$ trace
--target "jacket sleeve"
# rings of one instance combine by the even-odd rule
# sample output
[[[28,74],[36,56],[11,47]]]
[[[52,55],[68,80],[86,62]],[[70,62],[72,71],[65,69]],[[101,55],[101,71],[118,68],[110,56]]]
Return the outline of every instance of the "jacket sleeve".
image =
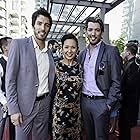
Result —
[[[10,48],[8,56],[7,66],[6,71],[6,95],[7,99],[8,109],[10,115],[17,113],[20,113],[19,104],[18,106],[18,101],[17,84],[17,79],[19,67],[19,49],[18,40],[12,40],[11,45],[10,43]]]
[[[121,66],[122,68],[121,58],[118,50],[117,47],[111,47],[111,52],[109,53],[110,65],[110,86],[107,100],[107,104],[111,106],[113,106],[116,102],[117,101],[121,99],[121,90],[120,92],[121,88]]]

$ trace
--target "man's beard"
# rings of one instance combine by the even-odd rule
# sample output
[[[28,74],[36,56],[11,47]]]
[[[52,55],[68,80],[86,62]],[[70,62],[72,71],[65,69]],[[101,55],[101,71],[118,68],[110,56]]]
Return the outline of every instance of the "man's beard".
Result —
[[[101,39],[98,39],[98,40],[94,42],[90,41],[90,44],[94,46],[99,43]]]
[[[40,38],[38,37],[38,33],[34,32],[35,37],[39,40],[41,41],[45,41],[47,37],[48,34],[45,34],[47,35],[43,37],[45,38]]]

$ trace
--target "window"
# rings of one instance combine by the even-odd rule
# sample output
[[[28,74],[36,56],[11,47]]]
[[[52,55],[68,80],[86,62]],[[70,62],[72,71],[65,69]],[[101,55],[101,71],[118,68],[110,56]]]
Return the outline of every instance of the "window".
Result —
[[[13,0],[12,3],[12,8],[13,10],[17,10],[18,8],[18,0]]]

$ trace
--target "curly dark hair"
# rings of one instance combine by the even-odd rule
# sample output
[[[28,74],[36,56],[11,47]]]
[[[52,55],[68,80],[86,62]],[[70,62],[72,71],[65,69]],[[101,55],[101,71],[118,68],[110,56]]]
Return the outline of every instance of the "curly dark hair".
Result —
[[[104,24],[102,20],[99,16],[95,16],[97,17],[88,17],[85,23],[85,27],[87,30],[88,26],[88,23],[91,22],[95,23],[99,23],[100,27],[101,27],[101,31],[104,32]]]
[[[39,9],[32,14],[32,26],[36,25],[35,24],[35,22],[38,16],[41,15],[42,15],[49,18],[50,24],[50,29],[52,25],[52,19],[50,15],[47,11],[48,10],[44,10],[46,9],[40,7]]]

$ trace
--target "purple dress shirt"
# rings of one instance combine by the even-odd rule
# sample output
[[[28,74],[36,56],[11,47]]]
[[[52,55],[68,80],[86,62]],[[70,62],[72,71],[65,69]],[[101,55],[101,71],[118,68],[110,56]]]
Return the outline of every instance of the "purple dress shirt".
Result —
[[[89,47],[87,47],[87,51],[86,56],[84,63],[84,73],[83,86],[82,93],[90,96],[94,95],[95,96],[104,96],[102,92],[99,89],[96,83],[95,74],[95,68],[96,62],[98,55],[100,47],[101,41],[100,41],[93,50],[92,54],[90,55],[89,51]]]

